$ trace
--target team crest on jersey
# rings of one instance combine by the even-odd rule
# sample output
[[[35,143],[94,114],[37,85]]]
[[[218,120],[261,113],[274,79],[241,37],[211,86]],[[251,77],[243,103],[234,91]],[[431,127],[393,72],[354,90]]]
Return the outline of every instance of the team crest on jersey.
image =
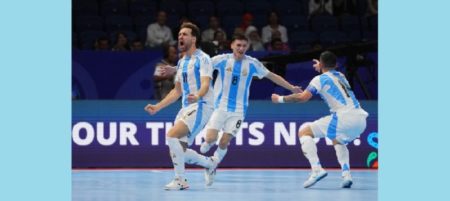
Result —
[[[232,67],[230,66],[229,65],[226,69],[227,72],[232,72]]]
[[[246,69],[245,68],[242,72],[242,76],[247,76],[248,73]]]

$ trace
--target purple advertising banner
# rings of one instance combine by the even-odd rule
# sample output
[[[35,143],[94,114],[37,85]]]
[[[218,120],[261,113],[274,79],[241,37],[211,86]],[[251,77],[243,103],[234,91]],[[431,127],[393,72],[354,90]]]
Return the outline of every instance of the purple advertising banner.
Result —
[[[148,101],[73,101],[72,136],[72,168],[150,168],[171,167],[168,147],[165,142],[165,134],[171,127],[176,114],[180,108],[180,103],[175,103],[153,116],[148,115],[143,109]],[[297,136],[297,132],[302,123],[313,121],[329,114],[327,106],[321,101],[313,101],[303,104],[273,104],[269,101],[257,101],[251,100],[247,115],[242,125],[242,129],[232,141],[226,157],[221,163],[221,167],[268,168],[278,168],[289,167],[298,168],[309,167],[309,163],[302,154]],[[377,101],[361,101],[361,105],[369,114],[366,129],[362,135],[348,145],[351,157],[351,166],[359,168],[378,168],[378,128]],[[339,167],[330,139],[316,139],[321,163],[326,167]],[[202,131],[197,137],[192,148],[198,151],[205,131]],[[212,155],[215,147],[205,155]]]

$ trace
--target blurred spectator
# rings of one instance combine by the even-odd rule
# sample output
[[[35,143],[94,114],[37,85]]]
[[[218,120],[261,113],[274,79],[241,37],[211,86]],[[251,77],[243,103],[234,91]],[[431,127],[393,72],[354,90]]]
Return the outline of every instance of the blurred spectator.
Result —
[[[333,11],[335,16],[348,15],[352,15],[356,14],[356,0],[333,0]]]
[[[155,85],[155,91],[154,98],[160,100],[161,100],[173,89],[174,85],[174,75],[163,75],[161,72],[163,66],[175,66],[177,62],[177,50],[175,46],[167,45],[169,46],[164,46],[163,51],[163,59],[158,63],[156,65],[154,73],[153,78]]]
[[[140,51],[144,50],[144,46],[142,42],[139,38],[136,38],[136,39],[132,41],[131,46],[131,50],[134,51]]]
[[[216,31],[214,35],[214,40],[212,42],[214,45],[216,50],[215,52],[227,50],[230,50],[230,43],[225,37],[225,32],[223,31]]]
[[[116,35],[116,42],[112,49],[112,51],[129,51],[130,49],[129,45],[128,44],[128,40],[126,34],[122,32],[117,32]]]
[[[214,37],[214,33],[217,31],[223,31],[225,34],[224,30],[220,27],[219,19],[215,16],[211,16],[209,19],[209,28],[203,31],[202,34],[201,39],[202,37],[202,42],[209,42],[213,41]],[[225,35],[225,39],[227,38],[226,33]]]
[[[310,0],[309,3],[309,16],[311,17],[317,15],[333,15],[333,4],[332,0]]]
[[[251,27],[255,27],[252,25],[253,21],[253,15],[249,13],[247,13],[243,15],[241,23],[239,26],[239,29],[240,27],[243,31],[243,35],[247,29],[247,28]]]
[[[147,35],[146,46],[151,47],[157,47],[159,46],[171,44],[171,45],[175,43],[171,30],[166,24],[167,17],[165,12],[163,11],[159,11],[157,15],[157,19],[155,23],[150,24],[147,29]]]
[[[269,23],[262,29],[262,40],[264,44],[265,44],[269,43],[272,39],[272,33],[276,30],[281,33],[281,41],[282,39],[283,43],[287,43],[288,41],[287,30],[284,26],[279,24],[278,20],[278,16],[276,12],[271,12],[268,19]]]
[[[288,43],[283,43],[281,39],[282,38],[276,37],[275,39],[274,37],[270,43],[270,46],[268,48],[269,51],[290,51],[290,49],[288,45],[286,44]]]
[[[257,28],[256,28],[252,26],[250,27],[248,27],[245,33],[245,35],[249,40],[249,51],[264,51],[265,49],[262,41],[260,36],[259,35]]]
[[[95,50],[100,51],[109,51],[110,49],[110,41],[107,36],[102,36],[100,37],[96,40],[94,45],[95,49]]]
[[[368,9],[366,15],[367,16],[377,15],[378,13],[378,0],[368,0]]]

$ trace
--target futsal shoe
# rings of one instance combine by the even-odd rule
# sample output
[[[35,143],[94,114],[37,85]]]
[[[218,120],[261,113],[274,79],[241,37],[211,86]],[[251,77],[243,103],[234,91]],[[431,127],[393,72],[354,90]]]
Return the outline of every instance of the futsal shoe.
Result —
[[[213,143],[209,144],[206,142],[204,142],[201,144],[200,151],[203,155],[204,154],[210,150],[210,148],[215,144]]]
[[[316,168],[315,170],[314,168],[310,176],[307,181],[305,181],[303,185],[305,187],[303,188],[308,188],[312,186],[316,183],[322,179],[327,176],[328,173],[322,168]]]
[[[212,166],[210,168],[206,168],[204,174],[205,179],[205,183],[207,187],[211,186],[213,184],[215,175],[216,175],[216,171],[218,164],[219,159],[213,156],[209,158],[212,162]]]
[[[341,187],[344,188],[351,188],[353,181],[352,183],[352,179],[351,175],[349,171],[346,171],[342,173],[342,176],[343,180],[341,184]]]
[[[189,187],[187,180],[182,178],[177,177],[165,186],[165,190],[181,190],[188,189]]]

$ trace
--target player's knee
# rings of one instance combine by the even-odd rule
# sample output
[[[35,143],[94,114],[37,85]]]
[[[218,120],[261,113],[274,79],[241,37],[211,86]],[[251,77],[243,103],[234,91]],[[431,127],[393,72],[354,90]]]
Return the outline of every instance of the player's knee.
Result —
[[[209,129],[207,132],[205,139],[207,143],[215,143],[213,142],[217,141],[218,135],[218,131],[213,129]]]
[[[305,136],[309,136],[313,137],[313,134],[311,128],[311,122],[306,122],[302,124],[299,129],[298,136],[300,137]]]

